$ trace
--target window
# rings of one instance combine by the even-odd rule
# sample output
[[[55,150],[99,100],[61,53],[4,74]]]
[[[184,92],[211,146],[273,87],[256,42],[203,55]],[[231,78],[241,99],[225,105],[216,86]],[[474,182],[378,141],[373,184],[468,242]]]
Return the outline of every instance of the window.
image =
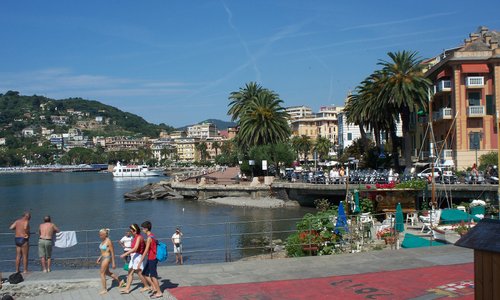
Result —
[[[352,133],[347,133],[347,140],[350,141],[352,140]]]
[[[475,92],[468,92],[468,102],[469,106],[480,106],[481,104],[481,92],[473,91]]]
[[[481,133],[479,132],[473,132],[469,133],[469,149],[475,150],[479,150],[481,146],[480,139],[481,141]]]

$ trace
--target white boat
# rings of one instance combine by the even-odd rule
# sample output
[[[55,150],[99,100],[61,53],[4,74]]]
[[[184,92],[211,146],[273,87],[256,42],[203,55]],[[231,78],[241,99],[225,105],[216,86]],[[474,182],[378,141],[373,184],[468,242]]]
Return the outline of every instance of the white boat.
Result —
[[[156,171],[150,170],[148,166],[146,165],[121,165],[119,161],[116,166],[113,168],[113,172],[112,173],[114,177],[146,177],[161,176],[163,172],[159,171]]]

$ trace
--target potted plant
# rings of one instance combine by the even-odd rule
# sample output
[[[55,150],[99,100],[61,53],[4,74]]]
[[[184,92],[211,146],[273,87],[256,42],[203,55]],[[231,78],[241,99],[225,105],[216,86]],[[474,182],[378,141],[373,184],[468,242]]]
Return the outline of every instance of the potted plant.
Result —
[[[464,221],[460,221],[462,222],[457,225],[453,226],[453,230],[459,234],[461,236],[465,235],[469,230],[470,229],[468,225]]]
[[[396,240],[396,233],[395,229],[391,228],[386,228],[378,232],[377,233],[377,237],[384,240],[386,244],[394,244]]]

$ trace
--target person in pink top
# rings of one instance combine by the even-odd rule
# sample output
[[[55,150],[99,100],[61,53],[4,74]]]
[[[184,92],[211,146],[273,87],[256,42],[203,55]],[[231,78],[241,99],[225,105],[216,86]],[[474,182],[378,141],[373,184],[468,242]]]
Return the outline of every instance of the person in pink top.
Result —
[[[129,268],[127,278],[127,283],[125,288],[119,292],[122,294],[129,294],[131,285],[133,280],[133,274],[136,273],[139,277],[144,286],[140,291],[142,292],[152,290],[142,273],[144,266],[142,259],[146,245],[143,238],[141,234],[141,230],[137,224],[133,224],[130,226],[130,230],[133,235],[133,237],[131,245],[131,249],[125,252],[121,256],[121,258],[126,258],[124,257],[130,256]]]
[[[152,288],[153,294],[149,297],[154,298],[162,298],[163,296],[159,284],[158,280],[157,267],[158,260],[156,259],[157,243],[156,237],[154,235],[151,231],[152,226],[150,221],[146,221],[141,224],[142,231],[147,235],[147,238],[144,253],[140,261],[141,264],[143,262],[145,257],[147,256],[147,261],[142,274],[145,276],[148,282]]]

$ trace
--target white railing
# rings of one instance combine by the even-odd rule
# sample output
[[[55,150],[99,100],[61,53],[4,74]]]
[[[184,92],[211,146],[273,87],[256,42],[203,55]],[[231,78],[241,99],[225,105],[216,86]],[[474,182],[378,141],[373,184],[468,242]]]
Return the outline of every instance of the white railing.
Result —
[[[465,78],[465,85],[468,87],[482,87],[484,84],[484,77],[482,76],[470,76]]]
[[[483,117],[485,114],[485,106],[469,106],[467,110],[467,115],[470,117]]]
[[[453,158],[453,150],[446,149],[442,151],[442,158],[445,160],[452,160]]]
[[[452,119],[453,117],[451,108],[442,108],[437,111],[438,112],[433,112],[433,120],[436,121],[447,119]]]
[[[451,91],[451,80],[441,80],[437,82],[436,89],[437,92],[447,91]]]

